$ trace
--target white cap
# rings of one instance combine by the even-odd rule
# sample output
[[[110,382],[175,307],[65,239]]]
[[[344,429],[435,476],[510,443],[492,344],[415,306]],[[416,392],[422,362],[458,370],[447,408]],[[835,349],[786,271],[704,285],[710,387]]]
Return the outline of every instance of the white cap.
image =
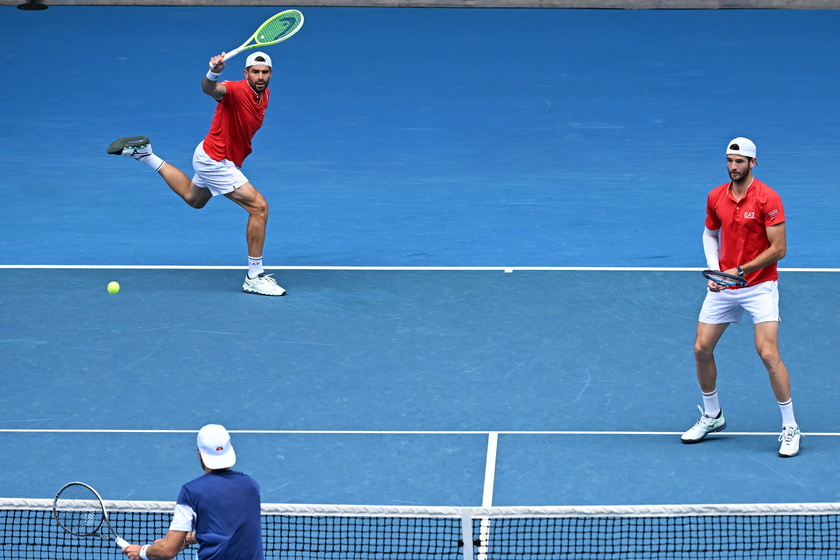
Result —
[[[222,425],[211,424],[203,427],[199,432],[197,438],[198,449],[205,466],[213,470],[230,468],[236,463],[236,456],[227,431]]]
[[[756,158],[756,146],[752,141],[744,137],[737,137],[730,141],[727,146],[726,155],[730,154],[741,155],[752,158]]]
[[[247,57],[245,67],[247,68],[253,65],[265,65],[271,68],[272,64],[271,58],[267,54],[258,51],[251,54]],[[264,60],[260,61],[255,60],[260,57]]]

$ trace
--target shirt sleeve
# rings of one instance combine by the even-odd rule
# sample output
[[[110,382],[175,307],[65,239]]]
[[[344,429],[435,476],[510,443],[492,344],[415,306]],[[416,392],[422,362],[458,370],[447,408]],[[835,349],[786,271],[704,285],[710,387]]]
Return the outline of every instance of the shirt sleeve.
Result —
[[[194,510],[189,505],[179,503],[176,504],[169,530],[189,532],[194,532],[196,515]]]
[[[232,99],[238,95],[238,91],[236,82],[232,81],[224,81],[222,85],[225,85],[226,91],[225,95],[221,98],[218,102],[223,105],[227,105],[231,103]]]
[[[771,190],[764,205],[764,223],[765,227],[768,227],[780,224],[785,222],[785,213],[780,195],[774,191]]]
[[[721,223],[715,211],[715,207],[713,201],[712,193],[707,197],[705,227],[709,230],[714,231],[720,229]]]

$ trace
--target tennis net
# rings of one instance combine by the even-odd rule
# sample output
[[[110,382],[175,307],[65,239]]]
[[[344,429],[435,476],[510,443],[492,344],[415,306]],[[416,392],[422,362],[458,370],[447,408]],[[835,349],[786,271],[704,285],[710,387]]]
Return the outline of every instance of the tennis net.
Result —
[[[783,504],[505,508],[447,508],[263,504],[264,549],[267,559],[334,560],[477,560],[629,559],[834,558],[840,556],[838,533],[840,504],[821,503],[817,504]],[[51,500],[0,499],[0,558],[20,560],[36,559],[89,560],[125,558],[112,541],[100,538],[79,538],[68,535],[51,519]],[[173,502],[105,501],[114,529],[130,542],[149,544],[166,533],[174,506]],[[181,554],[179,558],[194,557],[195,547]]]

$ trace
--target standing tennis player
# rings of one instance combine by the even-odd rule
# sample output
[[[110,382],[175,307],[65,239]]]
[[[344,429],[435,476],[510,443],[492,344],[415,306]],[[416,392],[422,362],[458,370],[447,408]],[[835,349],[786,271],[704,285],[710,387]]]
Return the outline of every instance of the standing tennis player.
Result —
[[[256,52],[247,57],[243,80],[218,82],[218,78],[225,66],[224,53],[210,58],[210,69],[203,79],[202,90],[217,101],[216,109],[207,135],[194,151],[193,160],[194,175],[191,180],[181,171],[153,153],[149,138],[142,136],[120,138],[111,143],[107,150],[109,154],[124,155],[146,163],[161,175],[171,189],[192,207],[199,209],[204,207],[212,197],[221,194],[243,207],[249,214],[246,231],[248,251],[248,273],[243,285],[243,292],[272,296],[282,296],[287,292],[269,275],[264,272],[262,259],[268,213],[268,205],[262,194],[253,186],[240,169],[245,158],[251,153],[253,136],[262,125],[270,96],[268,87],[272,72],[272,62],[267,54]]]
[[[748,281],[744,288],[724,288],[709,279],[708,292],[701,308],[694,348],[694,356],[704,407],[700,409],[702,415],[695,425],[682,435],[682,443],[697,443],[710,434],[727,428],[718,399],[714,349],[729,324],[739,322],[745,310],[751,315],[755,328],[755,347],[770,377],[770,383],[782,413],[782,431],[779,452],[780,457],[793,457],[799,453],[799,441],[802,436],[793,414],[788,371],[779,353],[779,299],[777,263],[786,253],[785,211],[778,193],[754,177],[751,170],[757,165],[755,144],[746,138],[739,137],[728,143],[726,150],[726,163],[731,181],[711,190],[706,203],[706,227],[703,233],[703,247],[708,268],[742,276]]]
[[[749,282],[744,288],[724,288],[709,279],[707,286],[708,291],[700,312],[694,347],[697,374],[704,402],[700,420],[680,437],[683,443],[697,443],[711,433],[723,430],[727,425],[719,403],[716,383],[717,377],[714,350],[729,323],[738,323],[745,310],[752,316],[756,349],[769,374],[770,383],[781,411],[783,430],[779,438],[780,443],[779,456],[792,457],[799,453],[801,434],[794,416],[788,371],[780,356],[778,338],[780,320],[777,263],[786,253],[786,225],[782,200],[776,192],[753,176],[752,171],[756,163],[756,146],[747,138],[737,137],[727,145],[726,159],[730,182],[713,189],[708,196],[703,243],[708,268],[742,276]]]
[[[122,551],[132,560],[170,560],[189,545],[198,543],[198,560],[263,560],[260,489],[258,483],[249,476],[231,469],[237,459],[227,430],[221,425],[210,424],[202,427],[197,436],[198,453],[205,475],[183,485],[178,496],[170,528],[165,536],[152,544],[144,545],[131,544]]]

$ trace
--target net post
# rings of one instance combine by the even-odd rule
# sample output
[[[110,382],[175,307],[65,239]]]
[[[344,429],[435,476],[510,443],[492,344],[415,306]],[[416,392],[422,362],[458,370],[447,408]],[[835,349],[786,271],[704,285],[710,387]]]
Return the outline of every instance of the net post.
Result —
[[[461,511],[462,533],[462,539],[464,544],[463,549],[463,560],[473,560],[474,556],[473,535],[473,530],[472,523],[473,517],[471,508],[462,508]]]

